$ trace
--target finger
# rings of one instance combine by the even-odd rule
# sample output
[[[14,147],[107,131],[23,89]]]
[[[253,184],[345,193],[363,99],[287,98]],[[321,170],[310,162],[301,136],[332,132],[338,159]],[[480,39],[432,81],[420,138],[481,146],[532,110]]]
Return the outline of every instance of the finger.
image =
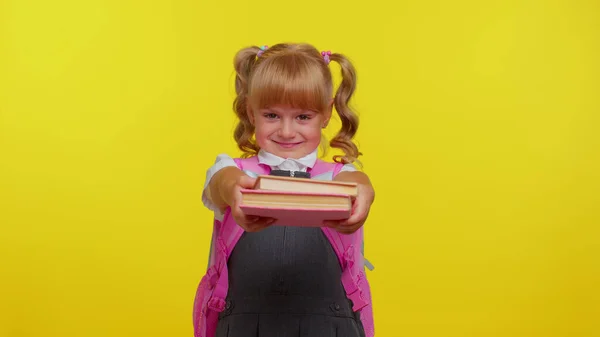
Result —
[[[250,189],[254,187],[256,180],[256,179],[246,175],[239,177],[238,185],[243,188],[248,189]]]
[[[257,222],[253,223],[248,226],[249,231],[254,232],[256,232],[262,230],[271,225],[276,221],[276,219],[268,218],[260,218]]]
[[[267,225],[272,223],[274,220],[274,219],[262,217],[258,217],[256,220],[249,224],[250,225],[253,227],[263,227]]]
[[[354,226],[355,225],[359,222],[361,221],[361,214],[353,214],[351,217],[344,221],[339,223],[339,226],[342,227]]]
[[[359,221],[359,218],[357,214],[353,214],[347,219],[340,221],[336,223],[336,227],[344,227],[351,226],[355,224]]]
[[[351,234],[357,231],[363,225],[362,223],[358,223],[358,224],[350,226],[339,226],[337,229],[337,231],[343,234]]]
[[[258,220],[259,218],[258,216],[250,215],[245,214],[240,207],[236,206],[233,206],[231,212],[234,218],[238,224],[251,223],[252,223]]]
[[[251,224],[254,225],[259,221],[260,217],[256,216],[253,216],[248,215],[244,216],[243,222],[247,224]]]
[[[353,226],[365,220],[368,209],[368,207],[365,202],[365,201],[359,198],[358,197],[353,205],[353,211],[350,217],[344,222],[339,225],[346,226]]]
[[[236,186],[235,186],[232,193],[229,197],[230,199],[225,201],[230,205],[232,215],[233,214],[239,216],[243,215],[243,212],[242,212],[240,207],[238,206],[242,204],[242,195],[240,187]]]

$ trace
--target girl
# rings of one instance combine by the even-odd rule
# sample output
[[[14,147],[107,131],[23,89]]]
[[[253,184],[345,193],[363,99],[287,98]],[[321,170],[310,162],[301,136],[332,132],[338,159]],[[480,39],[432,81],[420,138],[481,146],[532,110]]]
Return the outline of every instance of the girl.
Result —
[[[374,191],[368,177],[355,169],[352,164],[360,154],[352,139],[358,129],[358,118],[347,105],[355,88],[356,76],[352,64],[341,54],[326,52],[319,53],[313,46],[305,44],[279,44],[272,47],[251,47],[240,50],[235,57],[236,83],[235,111],[239,120],[234,137],[243,153],[243,158],[234,159],[226,155],[219,155],[214,165],[208,170],[203,195],[204,205],[215,212],[215,223],[208,271],[200,283],[195,302],[194,321],[196,337],[294,337],[299,336],[332,337],[370,337],[374,335],[369,287],[364,274],[362,251],[362,228],[374,198]],[[274,219],[247,216],[240,210],[241,188],[252,188],[257,174],[275,174],[354,182],[358,183],[358,191],[349,220],[324,222],[323,228],[270,226]],[[322,162],[316,157],[322,139],[321,130],[327,127],[334,105],[342,123],[341,129],[329,144],[344,151],[344,156],[334,156],[335,164]],[[328,65],[331,60],[341,65],[342,81],[334,97],[331,71]]]

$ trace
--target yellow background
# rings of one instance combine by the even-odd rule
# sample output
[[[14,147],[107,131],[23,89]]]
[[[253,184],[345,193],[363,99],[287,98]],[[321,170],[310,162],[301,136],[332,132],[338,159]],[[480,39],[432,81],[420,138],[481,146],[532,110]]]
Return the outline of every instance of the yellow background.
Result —
[[[206,170],[220,151],[237,155],[232,139],[232,58],[239,47],[303,40],[320,48],[348,54],[358,68],[359,82],[355,104],[363,119],[357,139],[364,154],[363,162],[377,189],[377,199],[366,227],[366,255],[377,267],[369,275],[374,292],[377,336],[544,336],[600,336],[600,98],[600,8],[595,1],[408,1],[379,3],[371,1],[100,1],[47,1],[3,0],[0,7],[0,337],[45,336],[191,336],[192,297],[206,265],[212,216],[200,200]]]

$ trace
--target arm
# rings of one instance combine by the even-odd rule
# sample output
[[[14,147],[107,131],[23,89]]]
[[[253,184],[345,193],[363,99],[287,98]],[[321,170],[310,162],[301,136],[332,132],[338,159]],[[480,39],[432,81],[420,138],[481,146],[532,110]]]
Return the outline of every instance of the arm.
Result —
[[[273,223],[274,219],[249,216],[245,215],[239,206],[241,202],[242,195],[241,190],[245,188],[253,188],[255,180],[236,167],[227,166],[217,171],[210,180],[206,189],[206,196],[213,204],[223,212],[227,207],[231,207],[231,213],[238,225],[248,232],[254,232],[265,228]]]
[[[360,171],[343,171],[336,175],[334,179],[335,182],[336,181],[353,182],[364,185],[370,186],[372,187],[370,180],[366,174]]]
[[[225,167],[216,172],[210,181],[206,189],[206,196],[217,208],[223,211],[234,202],[232,190],[238,180],[243,180],[242,177],[247,175],[245,173],[236,167]]]

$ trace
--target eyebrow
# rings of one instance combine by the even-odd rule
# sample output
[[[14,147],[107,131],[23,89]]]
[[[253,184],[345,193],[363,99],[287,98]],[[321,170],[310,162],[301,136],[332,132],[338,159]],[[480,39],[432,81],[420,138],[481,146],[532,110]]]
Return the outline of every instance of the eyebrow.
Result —
[[[310,113],[313,111],[303,109],[301,108],[297,108],[299,109],[295,110],[292,112],[294,114],[301,113],[303,114]],[[261,110],[265,110],[278,113],[283,113],[283,111],[277,108],[267,108],[269,107],[261,109]]]

